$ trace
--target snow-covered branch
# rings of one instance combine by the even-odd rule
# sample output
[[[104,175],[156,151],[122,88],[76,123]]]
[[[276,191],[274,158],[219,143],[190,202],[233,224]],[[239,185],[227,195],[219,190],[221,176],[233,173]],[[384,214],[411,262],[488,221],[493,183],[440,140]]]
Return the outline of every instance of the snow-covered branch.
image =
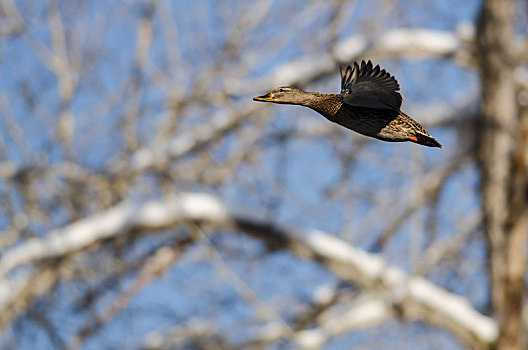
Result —
[[[266,78],[261,78],[253,80],[241,80],[225,79],[225,90],[233,94],[244,95],[248,93],[248,86],[256,92],[266,90],[277,86],[293,84],[303,85],[330,74],[337,74],[336,66],[340,64],[345,65],[363,57],[374,59],[378,57],[403,57],[415,59],[454,57],[461,65],[472,66],[468,52],[474,39],[474,29],[472,24],[464,22],[458,26],[457,31],[443,31],[417,28],[409,29],[402,28],[389,31],[379,37],[368,38],[363,35],[355,35],[344,39],[336,43],[334,47],[327,53],[305,56],[279,66]]]
[[[319,322],[320,326],[315,328],[304,330],[295,335],[295,342],[304,349],[318,349],[333,337],[336,337],[358,329],[372,327],[379,324],[392,316],[391,305],[380,298],[372,297],[366,297],[354,302],[347,311],[337,314],[334,312],[322,315],[324,319]]]
[[[303,230],[282,226],[277,226],[255,213],[231,208],[212,195],[193,193],[186,193],[167,200],[147,202],[143,204],[123,203],[100,214],[79,221],[64,228],[49,233],[45,238],[29,240],[5,252],[0,259],[0,285],[5,286],[12,277],[14,271],[20,267],[34,265],[46,259],[62,257],[87,248],[102,240],[129,234],[130,232],[147,231],[166,228],[185,222],[203,222],[221,227],[234,228],[259,238],[276,247],[290,250],[298,256],[320,262],[342,279],[353,281],[369,291],[390,293],[394,303],[398,303],[406,317],[449,329],[463,341],[482,344],[493,342],[497,335],[497,328],[494,320],[477,312],[466,299],[449,292],[422,278],[409,276],[403,270],[387,264],[380,256],[368,253],[352,246],[342,239],[318,230]],[[7,301],[16,297],[2,287],[0,306],[5,306]],[[382,317],[386,311],[382,310]]]

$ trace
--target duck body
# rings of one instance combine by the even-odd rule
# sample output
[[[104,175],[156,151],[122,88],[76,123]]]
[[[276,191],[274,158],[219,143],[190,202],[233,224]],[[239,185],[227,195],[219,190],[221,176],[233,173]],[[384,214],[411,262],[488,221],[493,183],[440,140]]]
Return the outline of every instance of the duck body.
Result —
[[[433,147],[442,147],[434,138],[432,138],[428,133],[420,124],[401,111],[397,111],[390,109],[373,108],[349,105],[344,101],[342,94],[324,94],[314,93],[319,96],[306,105],[308,107],[319,113],[329,120],[351,130],[361,134],[367,136],[390,142],[402,142],[409,141]]]
[[[402,142],[409,141],[426,146],[443,148],[441,144],[435,139],[417,122],[400,110],[402,98],[398,91],[399,86],[396,80],[378,66],[373,67],[371,62],[366,63],[363,61],[360,67],[356,62],[353,69],[349,66],[342,75],[342,90],[340,94],[328,94],[316,92],[307,92],[294,87],[284,87],[276,89],[266,95],[253,98],[257,101],[300,105],[308,107],[322,115],[329,120],[358,133],[384,141],[395,142]]]

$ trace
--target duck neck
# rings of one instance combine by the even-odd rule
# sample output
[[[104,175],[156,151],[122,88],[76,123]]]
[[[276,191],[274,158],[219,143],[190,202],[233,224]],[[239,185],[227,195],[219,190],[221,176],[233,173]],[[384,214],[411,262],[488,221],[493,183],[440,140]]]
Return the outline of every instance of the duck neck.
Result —
[[[338,95],[332,94],[326,94],[315,92],[308,92],[311,96],[307,102],[307,103],[303,105],[308,107],[328,118],[334,115],[342,106],[342,102]]]

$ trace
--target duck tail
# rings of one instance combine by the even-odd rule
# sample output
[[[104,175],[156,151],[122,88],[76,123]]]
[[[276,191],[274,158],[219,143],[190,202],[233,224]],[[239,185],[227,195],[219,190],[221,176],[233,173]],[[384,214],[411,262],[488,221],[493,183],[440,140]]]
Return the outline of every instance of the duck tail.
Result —
[[[434,147],[443,148],[443,146],[434,138],[428,135],[418,134],[415,135],[408,138],[412,142],[426,146],[430,147]]]

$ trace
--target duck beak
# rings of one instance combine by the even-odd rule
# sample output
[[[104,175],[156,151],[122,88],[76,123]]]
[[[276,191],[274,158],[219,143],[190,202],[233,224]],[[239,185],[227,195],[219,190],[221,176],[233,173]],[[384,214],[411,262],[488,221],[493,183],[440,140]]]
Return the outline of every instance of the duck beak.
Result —
[[[272,94],[270,93],[267,94],[262,96],[254,97],[253,100],[254,101],[270,102],[274,102],[275,101]]]

